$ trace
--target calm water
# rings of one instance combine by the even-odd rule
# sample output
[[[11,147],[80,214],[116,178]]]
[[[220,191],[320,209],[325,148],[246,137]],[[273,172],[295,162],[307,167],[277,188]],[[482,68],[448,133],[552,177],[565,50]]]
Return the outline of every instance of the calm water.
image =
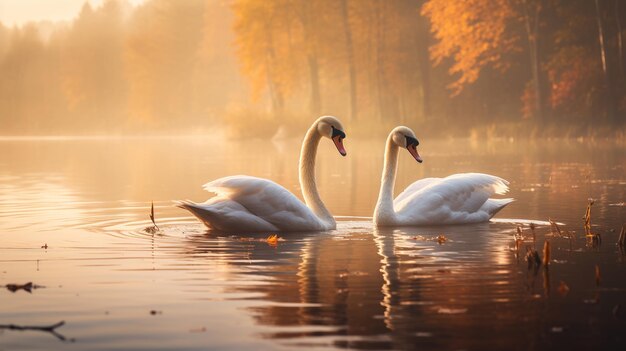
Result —
[[[567,141],[537,142],[478,142],[421,139],[422,165],[415,164],[408,153],[401,154],[396,192],[418,178],[470,171],[496,174],[511,181],[511,196],[518,200],[498,214],[498,221],[484,224],[428,228],[373,229],[369,221],[377,197],[382,161],[383,138],[365,144],[352,135],[346,142],[348,158],[341,158],[328,141],[319,149],[317,175],[322,197],[340,221],[336,231],[321,233],[280,234],[278,245],[267,244],[266,235],[208,235],[202,225],[170,202],[177,199],[205,200],[208,196],[200,187],[207,181],[231,174],[246,174],[270,178],[298,194],[297,174],[298,140],[274,142],[251,141],[227,142],[209,137],[93,139],[1,140],[0,148],[0,325],[42,326],[66,321],[55,333],[0,329],[0,349],[108,350],[113,349],[239,350],[386,349],[471,350],[625,349],[626,343],[626,257],[615,245],[622,223],[626,221],[626,153],[624,145]],[[544,221],[551,217],[579,236],[571,248],[568,240],[552,238],[552,260],[549,270],[528,270],[523,249],[517,254],[513,237],[517,222]],[[581,219],[589,197],[597,200],[592,209],[593,230],[602,235],[602,244],[595,247],[585,244]],[[151,200],[154,204],[159,233],[146,233]],[[44,287],[32,290],[11,292],[3,286],[31,282]],[[541,250],[548,227],[538,225],[536,247]],[[449,240],[441,244],[432,238],[442,234]],[[596,265],[601,274],[597,285]],[[531,235],[526,222],[524,234]]]

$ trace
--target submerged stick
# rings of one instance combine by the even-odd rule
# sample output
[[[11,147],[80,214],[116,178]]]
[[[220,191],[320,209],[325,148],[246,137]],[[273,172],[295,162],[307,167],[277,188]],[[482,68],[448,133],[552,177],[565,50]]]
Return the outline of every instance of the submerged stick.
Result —
[[[152,200],[151,207],[150,218],[154,225],[154,226],[157,230],[159,229],[157,225],[156,225],[154,213],[154,205]]]
[[[62,327],[65,323],[63,320],[59,322],[51,325],[45,326],[23,326],[14,324],[0,325],[0,330],[3,329],[12,330],[25,331],[30,330],[47,332],[52,334],[59,339],[63,341],[66,340],[64,336],[56,332],[56,328]]]

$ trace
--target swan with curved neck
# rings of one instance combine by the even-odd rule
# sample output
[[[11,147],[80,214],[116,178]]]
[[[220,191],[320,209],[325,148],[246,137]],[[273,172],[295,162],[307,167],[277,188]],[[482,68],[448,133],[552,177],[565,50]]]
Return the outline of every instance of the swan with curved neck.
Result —
[[[187,210],[199,219],[211,230],[224,231],[318,231],[335,229],[336,222],[322,201],[316,186],[315,171],[315,162],[318,146],[322,138],[331,139],[342,157],[346,155],[342,140],[346,137],[342,123],[334,116],[323,116],[316,120],[308,130],[302,144],[299,163],[299,179],[305,204],[285,188],[270,180],[243,175],[224,177],[205,184],[204,189],[217,195],[202,204],[185,201],[178,202],[177,206]]]
[[[487,221],[514,199],[495,199],[490,197],[495,194],[505,194],[508,190],[508,182],[501,178],[491,175],[479,173],[466,173],[456,174],[443,178],[427,178],[416,181],[408,187],[393,200],[394,187],[396,176],[398,155],[400,148],[405,148],[417,162],[422,163],[422,159],[417,150],[419,143],[413,131],[407,127],[401,126],[393,129],[387,138],[384,159],[384,164],[378,201],[374,213],[374,223],[378,226],[409,226],[474,223]]]

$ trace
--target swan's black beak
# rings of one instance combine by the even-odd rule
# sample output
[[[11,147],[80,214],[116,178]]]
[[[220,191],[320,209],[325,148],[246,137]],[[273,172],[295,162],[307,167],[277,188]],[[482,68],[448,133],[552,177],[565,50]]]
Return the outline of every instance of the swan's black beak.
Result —
[[[346,156],[347,154],[345,149],[343,145],[343,139],[340,134],[336,136],[332,137],[332,139],[337,149],[342,156]]]

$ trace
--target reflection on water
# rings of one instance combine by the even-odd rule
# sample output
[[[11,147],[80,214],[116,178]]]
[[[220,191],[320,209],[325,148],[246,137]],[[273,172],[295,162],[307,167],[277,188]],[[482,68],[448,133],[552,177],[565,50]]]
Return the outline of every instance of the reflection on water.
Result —
[[[55,331],[67,338],[64,342],[45,332],[0,329],[0,349],[293,349],[338,348],[365,349],[554,349],[616,349],[625,346],[626,306],[625,255],[614,245],[625,217],[626,180],[623,176],[626,158],[621,145],[568,142],[534,143],[435,141],[421,145],[425,163],[417,166],[408,156],[400,159],[397,192],[418,178],[467,171],[493,173],[511,181],[511,196],[518,200],[498,214],[500,221],[466,226],[374,229],[365,217],[370,216],[376,200],[382,163],[382,140],[370,143],[348,142],[349,158],[338,158],[331,146],[321,147],[317,172],[321,195],[333,213],[342,216],[335,232],[280,234],[282,240],[275,246],[265,240],[269,232],[256,235],[207,234],[204,227],[182,210],[173,207],[171,200],[188,198],[199,202],[207,197],[200,185],[219,176],[242,173],[271,178],[297,194],[297,140],[274,143],[251,141],[236,143],[194,137],[184,138],[0,141],[4,153],[0,154],[0,286],[31,281],[44,287],[31,292],[0,290],[0,325],[50,325],[63,320],[67,323]],[[540,223],[550,216],[578,235],[570,250],[569,241],[552,237],[552,260],[549,268],[527,269],[524,247],[533,243],[528,238],[517,253],[513,237],[518,222],[528,236],[528,220],[538,221],[536,248],[540,250],[550,228]],[[593,230],[603,236],[601,246],[587,246],[582,235],[582,218],[588,197],[598,199],[592,210]],[[155,203],[156,219],[161,231],[153,235],[147,232],[150,201]],[[441,234],[448,239],[440,244],[435,238]],[[596,283],[596,265],[601,275]]]

